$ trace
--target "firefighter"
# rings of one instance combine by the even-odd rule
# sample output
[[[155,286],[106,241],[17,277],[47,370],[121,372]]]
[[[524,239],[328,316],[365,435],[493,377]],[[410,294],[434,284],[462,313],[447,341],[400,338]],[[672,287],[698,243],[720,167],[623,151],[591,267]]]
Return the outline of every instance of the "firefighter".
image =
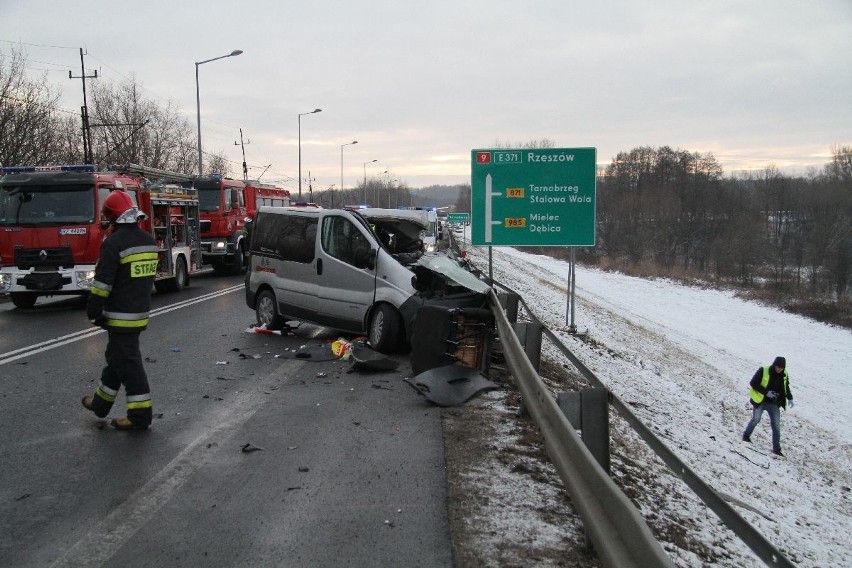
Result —
[[[107,330],[108,341],[105,353],[106,366],[102,370],[99,384],[93,396],[84,396],[82,405],[99,417],[106,417],[110,411],[120,388],[124,384],[127,407],[127,417],[113,419],[110,425],[121,430],[147,429],[152,422],[152,402],[148,381],[139,347],[140,334],[148,325],[152,288],[158,262],[157,248],[153,236],[138,227],[137,220],[145,216],[139,212],[128,193],[115,189],[105,199],[102,210],[103,216],[113,228],[112,233],[103,241],[87,306],[87,316],[92,323]]]

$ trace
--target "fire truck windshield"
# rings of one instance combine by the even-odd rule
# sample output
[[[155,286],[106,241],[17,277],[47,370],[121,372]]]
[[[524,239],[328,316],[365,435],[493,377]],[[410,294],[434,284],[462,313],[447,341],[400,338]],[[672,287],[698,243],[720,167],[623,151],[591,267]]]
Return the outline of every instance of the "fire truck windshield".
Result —
[[[93,185],[79,185],[45,186],[33,185],[21,186],[7,185],[0,188],[0,226],[22,225],[31,226],[51,226],[73,224],[86,224],[93,223],[95,219],[95,210]]]
[[[199,202],[199,207],[201,211],[216,211],[220,210],[221,198],[221,192],[218,186],[208,188],[196,186]]]

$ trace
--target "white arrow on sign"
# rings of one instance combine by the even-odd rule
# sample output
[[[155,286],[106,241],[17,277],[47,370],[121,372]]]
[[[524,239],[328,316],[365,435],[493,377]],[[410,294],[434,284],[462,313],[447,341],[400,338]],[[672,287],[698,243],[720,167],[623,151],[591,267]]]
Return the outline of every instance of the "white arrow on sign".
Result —
[[[485,242],[488,243],[492,241],[492,226],[502,224],[499,220],[495,221],[492,217],[492,198],[496,196],[502,196],[502,193],[492,191],[492,177],[490,173],[486,175],[485,182],[485,238]]]

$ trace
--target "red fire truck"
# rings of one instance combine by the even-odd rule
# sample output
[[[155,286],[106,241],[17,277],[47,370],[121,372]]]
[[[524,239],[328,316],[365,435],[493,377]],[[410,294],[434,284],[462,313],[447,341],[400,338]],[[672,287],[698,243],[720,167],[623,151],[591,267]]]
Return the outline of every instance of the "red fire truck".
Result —
[[[239,274],[245,269],[245,253],[248,249],[244,229],[247,218],[253,219],[259,206],[264,205],[286,206],[290,204],[290,191],[280,187],[255,181],[239,181],[214,174],[213,176],[196,178],[192,186],[197,191],[200,205],[202,261],[206,264],[210,264],[217,271]]]
[[[95,165],[56,166],[4,168],[0,184],[0,294],[8,294],[16,307],[32,307],[39,296],[86,295],[90,288],[101,244],[110,228],[100,215],[101,204],[111,190],[126,191],[148,217],[139,224],[154,235],[160,247],[160,262],[155,282],[158,291],[181,289],[189,283],[189,276],[201,269],[198,200],[193,190],[187,186],[192,177],[182,176],[183,185],[155,183],[140,173],[147,169],[137,166],[120,171],[99,171]]]

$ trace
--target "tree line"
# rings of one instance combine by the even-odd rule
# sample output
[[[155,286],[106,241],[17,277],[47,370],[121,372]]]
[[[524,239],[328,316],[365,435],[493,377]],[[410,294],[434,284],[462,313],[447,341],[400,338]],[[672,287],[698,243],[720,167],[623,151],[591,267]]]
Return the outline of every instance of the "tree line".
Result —
[[[713,156],[664,147],[642,147],[619,153],[598,177],[598,246],[595,255],[636,265],[649,261],[667,270],[678,266],[685,271],[734,281],[744,285],[763,283],[776,290],[838,299],[852,296],[852,147],[839,146],[832,149],[832,158],[821,171],[814,170],[799,178],[782,174],[775,166],[727,177]]]
[[[132,77],[120,84],[93,82],[87,83],[88,100],[86,105],[93,163],[106,164],[136,163],[155,168],[189,174],[197,173],[198,164],[197,141],[194,128],[171,101],[162,106],[143,96],[141,86]],[[60,92],[49,83],[45,74],[34,76],[27,73],[27,59],[24,50],[12,47],[8,52],[0,51],[0,166],[85,163],[82,109],[80,113],[63,109],[59,105]],[[206,174],[216,171],[230,176],[231,163],[221,154],[206,154],[204,168]]]

